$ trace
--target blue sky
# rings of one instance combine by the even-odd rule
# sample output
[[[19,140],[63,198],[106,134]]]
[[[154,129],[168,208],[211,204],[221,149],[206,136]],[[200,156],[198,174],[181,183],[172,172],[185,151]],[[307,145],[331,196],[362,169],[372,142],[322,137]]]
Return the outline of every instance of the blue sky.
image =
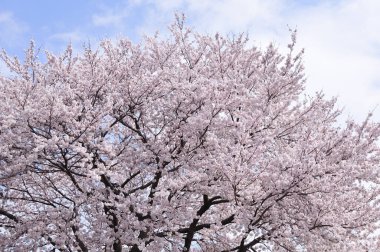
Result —
[[[197,31],[210,33],[219,32],[224,34],[248,32],[254,44],[264,47],[270,42],[274,42],[282,51],[289,41],[289,27],[298,29],[298,46],[306,49],[305,61],[307,78],[307,92],[311,93],[322,89],[329,97],[338,96],[339,105],[345,108],[345,117],[349,116],[361,120],[380,103],[380,31],[380,1],[376,0],[225,0],[116,0],[109,1],[101,0],[66,0],[62,1],[46,0],[0,0],[0,47],[5,49],[9,54],[22,57],[23,52],[32,38],[42,50],[49,50],[57,53],[63,50],[70,41],[78,51],[84,43],[96,44],[103,38],[127,37],[137,43],[144,34],[151,34],[157,30],[165,34],[166,28],[173,20],[175,11],[184,12],[187,17],[187,23]],[[374,111],[375,119],[380,121],[380,106]],[[0,71],[5,72],[4,65],[0,63]]]

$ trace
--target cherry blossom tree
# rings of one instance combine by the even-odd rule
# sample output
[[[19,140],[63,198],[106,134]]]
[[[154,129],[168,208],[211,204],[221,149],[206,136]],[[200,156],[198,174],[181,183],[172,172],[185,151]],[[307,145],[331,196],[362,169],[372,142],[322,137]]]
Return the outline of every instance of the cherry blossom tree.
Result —
[[[379,201],[380,155],[377,141],[380,134],[379,124],[370,121],[370,115],[362,124],[349,120],[343,125],[336,121],[341,112],[335,105],[335,99],[326,99],[321,92],[309,97],[303,94],[305,80],[302,62],[302,52],[295,52],[295,32],[286,55],[282,55],[273,44],[264,49],[251,46],[245,35],[229,37],[204,35],[193,32],[178,17],[167,38],[149,37],[137,45],[124,38],[115,42],[104,40],[97,49],[87,48],[77,57],[70,46],[60,56],[46,52],[46,60],[39,60],[32,44],[22,62],[3,53],[2,58],[13,74],[0,77],[0,250],[6,251],[239,251],[376,251],[376,231],[380,216]]]

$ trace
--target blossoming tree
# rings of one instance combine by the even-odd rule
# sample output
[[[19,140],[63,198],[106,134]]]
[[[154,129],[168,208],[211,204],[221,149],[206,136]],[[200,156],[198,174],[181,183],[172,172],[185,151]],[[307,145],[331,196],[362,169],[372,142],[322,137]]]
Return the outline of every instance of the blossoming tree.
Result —
[[[295,34],[287,55],[283,55],[271,44],[264,50],[249,45],[243,35],[230,38],[197,34],[185,27],[181,18],[171,27],[169,39],[151,37],[138,44],[122,39],[117,42],[103,41],[97,50],[86,48],[80,56],[74,56],[70,45],[60,57],[46,52],[46,62],[38,61],[33,45],[26,52],[24,63],[3,53],[2,58],[13,73],[0,78],[0,249],[4,251],[161,251],[353,251],[377,250],[375,226],[380,219],[379,205],[380,153],[376,142],[380,133],[379,124],[370,122],[369,118],[362,123],[348,121],[343,127],[335,122],[340,113],[335,107],[335,99],[327,100],[321,92],[312,97],[301,95],[305,85],[301,53],[294,52]]]

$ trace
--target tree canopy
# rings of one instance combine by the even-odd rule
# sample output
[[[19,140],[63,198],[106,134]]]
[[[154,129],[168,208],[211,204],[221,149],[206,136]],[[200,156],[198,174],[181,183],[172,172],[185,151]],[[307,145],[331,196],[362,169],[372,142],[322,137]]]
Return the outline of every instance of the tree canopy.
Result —
[[[104,40],[97,49],[86,48],[77,56],[69,45],[61,55],[46,54],[46,61],[39,60],[32,44],[22,62],[3,53],[2,58],[13,74],[0,77],[0,246],[2,251],[134,251],[376,251],[376,230],[380,217],[379,201],[380,155],[377,142],[380,132],[379,124],[370,121],[370,115],[362,124],[349,119],[344,125],[336,123],[341,111],[335,107],[335,99],[326,99],[321,92],[309,97],[303,94],[305,80],[301,52],[294,50],[296,36],[293,32],[288,54],[281,54],[273,44],[264,49],[252,46],[245,35],[226,37],[199,34],[186,27],[180,18],[170,28],[170,37],[148,37],[138,44],[125,39],[114,41]]]

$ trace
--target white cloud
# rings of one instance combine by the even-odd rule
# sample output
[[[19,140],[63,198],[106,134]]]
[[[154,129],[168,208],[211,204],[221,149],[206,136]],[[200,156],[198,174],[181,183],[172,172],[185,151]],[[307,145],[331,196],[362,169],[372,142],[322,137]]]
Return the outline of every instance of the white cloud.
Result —
[[[115,31],[119,31],[125,28],[127,24],[126,20],[130,17],[133,11],[136,11],[135,7],[137,7],[143,3],[143,1],[137,0],[131,0],[120,3],[122,4],[113,5],[112,7],[101,4],[96,7],[100,10],[92,15],[92,24],[96,27],[108,27],[115,30]]]
[[[16,29],[16,31],[19,31],[20,29],[19,24],[15,21],[12,13],[7,11],[5,12],[1,12],[0,15],[0,23],[3,27],[3,25],[8,25],[12,28]]]
[[[94,14],[92,17],[92,21],[95,26],[117,26],[121,25],[124,19],[126,18],[127,14],[128,13],[115,13],[115,12],[111,10],[112,11],[106,11],[105,13],[99,14]]]
[[[349,0],[333,5],[325,3],[296,13],[296,17],[293,23],[297,23],[300,32],[299,37],[300,44],[306,48],[305,64],[308,77],[309,90],[323,89],[329,95],[339,95],[339,105],[346,107],[345,112],[358,119],[363,119],[369,111],[374,109],[380,101],[380,35],[377,31],[380,27],[380,22],[375,11],[380,9],[380,1],[367,1]],[[380,120],[380,109],[374,111],[375,120]]]
[[[27,30],[28,29],[26,25],[16,20],[12,12],[5,11],[1,12],[0,10],[0,43],[3,45],[14,45],[15,43],[19,43],[20,39]]]
[[[83,34],[77,31],[73,31],[69,32],[57,33],[50,36],[50,39],[57,40],[59,40],[67,42],[75,41],[79,41],[83,40]]]

